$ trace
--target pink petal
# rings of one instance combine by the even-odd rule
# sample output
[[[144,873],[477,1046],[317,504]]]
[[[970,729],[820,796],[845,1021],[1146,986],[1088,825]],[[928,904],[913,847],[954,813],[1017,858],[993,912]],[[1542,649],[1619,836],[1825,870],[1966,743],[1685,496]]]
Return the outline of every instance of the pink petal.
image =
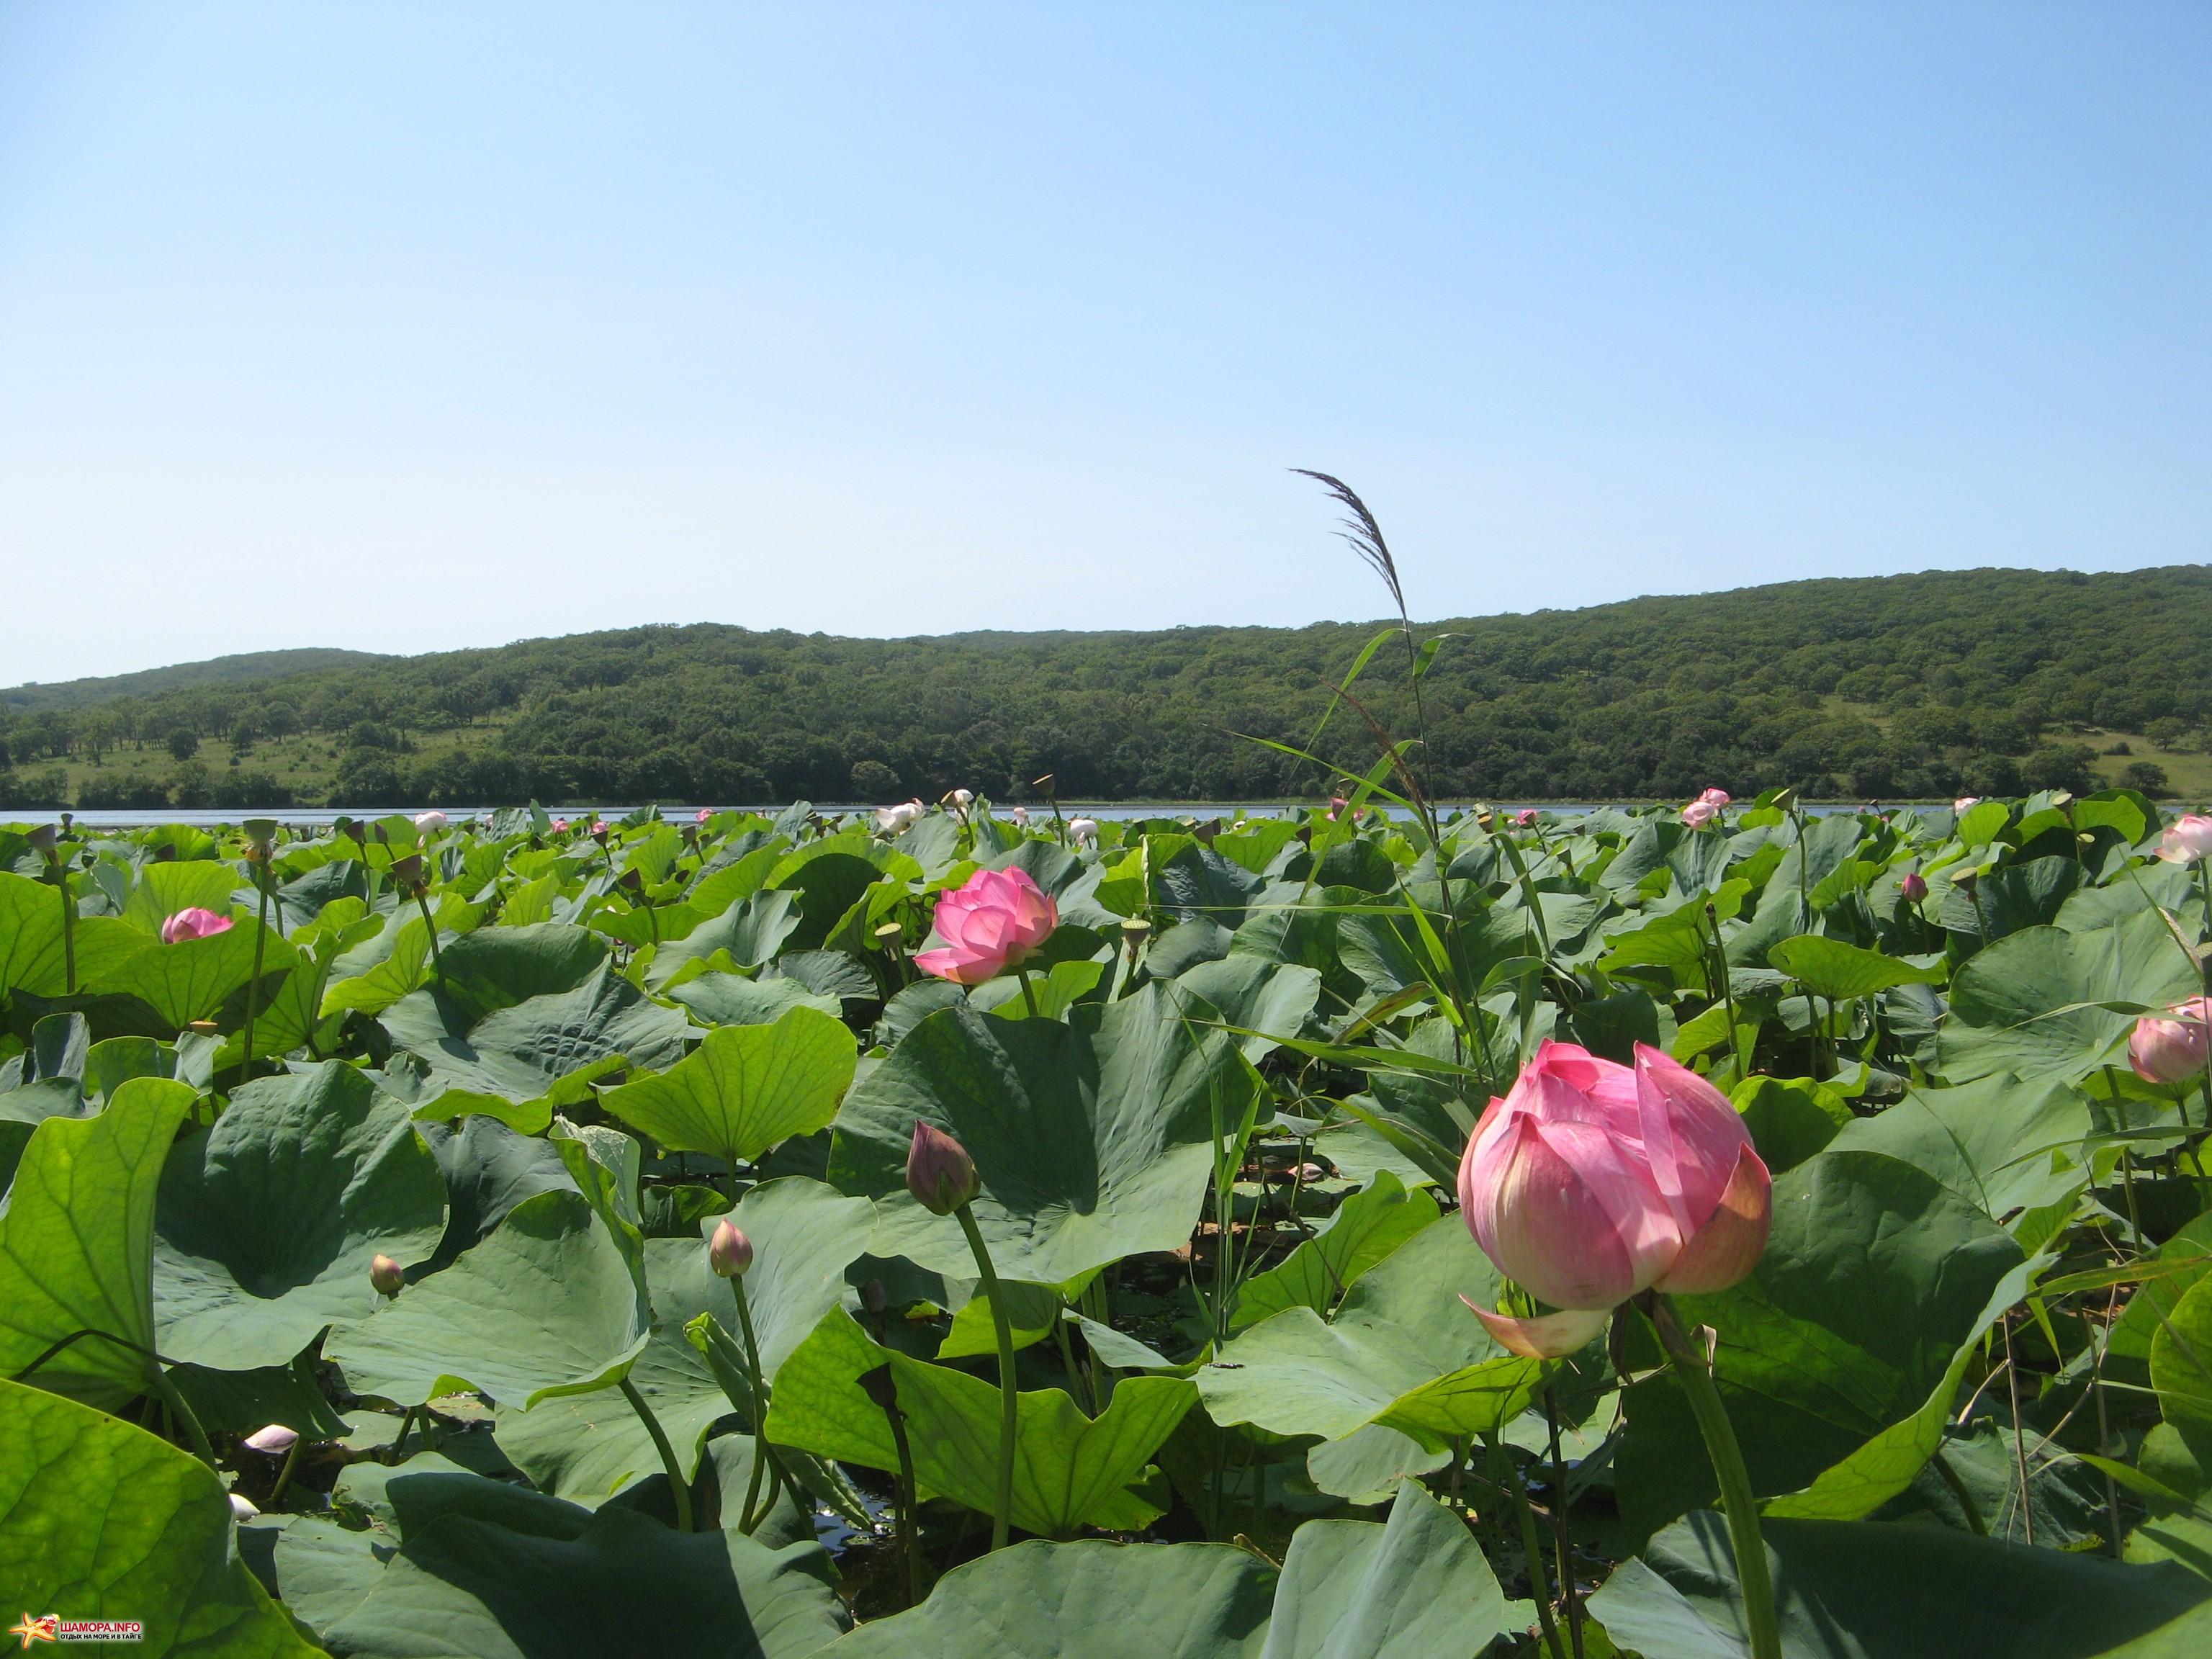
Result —
[[[1546,1129],[1524,1115],[1516,1115],[1510,1133],[1492,1150],[1490,1170],[1477,1169],[1478,1203],[1474,1219],[1479,1242],[1503,1272],[1541,1300],[1560,1308],[1610,1308],[1642,1289],[1650,1274],[1638,1278],[1638,1266],[1606,1205],[1555,1146]]]
[[[1741,1282],[1754,1270],[1767,1242],[1771,1221],[1771,1179],[1765,1164],[1747,1145],[1740,1152],[1726,1188],[1711,1216],[1670,1267],[1654,1281],[1655,1287],[1669,1292],[1701,1293],[1722,1290]]]
[[[1613,1310],[1571,1310],[1523,1320],[1486,1310],[1462,1295],[1461,1298],[1482,1322],[1494,1340],[1512,1353],[1540,1359],[1563,1358],[1578,1352],[1607,1327]]]
[[[1740,1113],[1711,1083],[1656,1049],[1639,1043],[1634,1047],[1641,1133],[1644,1154],[1655,1182],[1686,1238],[1705,1223],[1729,1182],[1740,1152],[1751,1144]]]

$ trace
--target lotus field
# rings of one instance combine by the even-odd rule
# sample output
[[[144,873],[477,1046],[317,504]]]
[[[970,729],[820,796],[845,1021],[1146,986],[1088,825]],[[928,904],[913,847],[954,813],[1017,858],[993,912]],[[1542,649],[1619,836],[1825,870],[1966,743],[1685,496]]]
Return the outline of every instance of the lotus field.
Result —
[[[2212,1207],[2205,981],[2212,824],[2124,792],[1816,814],[1786,793],[1586,813],[1434,807],[1386,766],[1310,811],[1105,823],[969,797],[872,811],[393,817],[320,828],[0,829],[0,1596],[11,1617],[141,1620],[143,1653],[572,1659],[1404,1659],[2212,1654]]]

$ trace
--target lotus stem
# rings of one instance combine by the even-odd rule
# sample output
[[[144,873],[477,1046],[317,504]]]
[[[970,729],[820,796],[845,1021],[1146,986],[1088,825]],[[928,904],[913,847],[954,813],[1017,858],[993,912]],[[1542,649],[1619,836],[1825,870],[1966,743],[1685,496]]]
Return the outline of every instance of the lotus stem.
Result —
[[[417,889],[415,896],[428,933],[429,948],[433,962],[434,975],[441,988],[444,983],[441,954],[438,940],[438,928],[427,903],[427,884]]]
[[[1030,1017],[1033,1018],[1042,1018],[1042,1012],[1032,986],[1032,972],[1024,965],[1017,969],[1017,975]]]
[[[1655,1296],[1652,1305],[1653,1321],[1699,1425],[1721,1491],[1722,1502],[1729,1528],[1753,1659],[1781,1659],[1782,1652],[1771,1582],[1759,1523],[1756,1500],[1736,1437],[1716,1386],[1709,1358],[1685,1333],[1667,1297]]]
[[[1510,1492],[1516,1511],[1533,1601],[1536,1606],[1544,1641],[1554,1659],[1568,1659],[1553,1615],[1545,1574],[1542,1542],[1520,1476],[1495,1433],[1485,1437],[1494,1480]]]
[[[252,1075],[254,1031],[257,1019],[258,994],[263,974],[267,933],[268,872],[264,865],[257,861],[253,866],[258,896],[257,924],[252,976],[247,986],[240,1081],[249,1081]]]
[[[295,1437],[289,1449],[271,1492],[269,1502],[273,1506],[283,1495],[294,1472],[305,1437]]]
[[[678,1532],[690,1533],[694,1528],[689,1483],[683,1478],[677,1455],[662,1426],[642,1395],[627,1376],[617,1384],[649,1433],[659,1455],[673,1496]]]
[[[1552,1488],[1550,1506],[1555,1536],[1556,1569],[1575,1659],[1584,1659],[1581,1609],[1573,1576],[1572,1548],[1568,1515],[1569,1502],[1567,1470],[1562,1451],[1554,1382],[1547,1382],[1542,1394],[1542,1407],[1547,1426]]]
[[[218,1462],[202,1424],[189,1404],[167,1375],[158,1364],[149,1368],[152,1383],[173,1418],[183,1425],[195,1454],[212,1469],[218,1466]]]
[[[989,1300],[996,1334],[1001,1396],[1000,1441],[991,1549],[994,1552],[1006,1546],[1010,1534],[1013,1473],[1018,1421],[1018,1385],[1011,1324],[1003,1294],[987,1245],[973,1217],[972,1204],[963,1203],[954,1211],[976,1261],[986,1296]]]

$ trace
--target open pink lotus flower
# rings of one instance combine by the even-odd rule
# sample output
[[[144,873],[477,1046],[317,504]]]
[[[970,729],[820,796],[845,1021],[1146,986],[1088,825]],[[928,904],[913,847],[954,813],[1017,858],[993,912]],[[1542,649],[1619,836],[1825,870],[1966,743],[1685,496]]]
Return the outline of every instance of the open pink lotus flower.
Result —
[[[168,916],[161,927],[160,936],[163,943],[171,944],[207,937],[229,930],[234,925],[233,918],[198,907],[191,907]]]
[[[1714,787],[1710,787],[1700,793],[1699,799],[1717,808],[1725,807],[1730,804],[1732,797],[1725,790]]]
[[[1719,816],[1721,807],[1702,798],[1687,805],[1680,812],[1680,821],[1685,826],[1692,830],[1702,830]]]
[[[2170,1085],[2192,1079],[2205,1069],[2209,1049],[2212,1049],[2212,998],[2198,997],[2172,1005],[2167,1012],[2171,1018],[2146,1016],[2137,1019],[2129,1042],[2130,1065],[2138,1075],[2151,1082]]]
[[[1602,1329],[1614,1307],[1648,1289],[1691,1292],[1717,1291],[1747,1277],[1764,1250],[1771,1220],[1771,1179],[1737,1111],[1712,1085],[1656,1049],[1637,1044],[1633,1068],[1599,1058],[1574,1045],[1546,1041],[1504,1099],[1492,1100],[1461,1163],[1458,1185],[1464,1218],[1478,1242],[1503,1273],[1559,1312],[1522,1320],[1474,1308],[1494,1338],[1513,1352],[1550,1358],[1575,1352]]]
[[[2184,865],[2194,863],[2212,853],[2212,817],[2186,813],[2164,831],[2155,855],[2163,861]]]
[[[918,953],[914,960],[925,971],[963,985],[979,985],[1016,965],[1047,940],[1058,924],[1056,906],[1024,870],[980,871],[959,889],[939,898],[933,922],[945,945]]]

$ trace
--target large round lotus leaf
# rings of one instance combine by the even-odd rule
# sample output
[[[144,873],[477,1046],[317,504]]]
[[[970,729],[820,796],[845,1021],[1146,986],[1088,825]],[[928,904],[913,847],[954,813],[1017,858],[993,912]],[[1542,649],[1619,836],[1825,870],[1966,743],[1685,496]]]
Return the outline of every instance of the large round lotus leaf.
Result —
[[[794,1176],[754,1187],[729,1217],[753,1243],[756,1261],[744,1282],[764,1374],[773,1385],[775,1371],[845,1292],[844,1268],[866,1249],[872,1227],[872,1206],[811,1180]],[[684,1328],[697,1316],[708,1313],[733,1337],[741,1328],[730,1282],[713,1273],[703,1238],[645,1240],[644,1257],[654,1333],[629,1376],[647,1401],[689,1474],[695,1468],[708,1428],[735,1407]],[[527,1412],[502,1409],[498,1421],[501,1447],[540,1487],[580,1504],[595,1505],[642,1477],[662,1471],[657,1450],[633,1407],[617,1389],[547,1400]]]
[[[537,996],[571,992],[584,983],[607,958],[609,948],[603,938],[581,927],[550,922],[517,927],[479,929],[441,947],[442,993],[468,1024]]]
[[[471,1004],[448,997],[434,988],[412,993],[386,1010],[380,1021],[394,1043],[418,1055],[429,1068],[422,1094],[426,1103],[447,1090],[522,1103],[543,1099],[565,1076],[617,1059],[664,1070],[683,1059],[689,1022],[680,1011],[659,1006],[604,962],[571,989],[533,996],[475,1019]]]
[[[155,1310],[161,1351],[174,1358],[233,1371],[285,1364],[329,1324],[368,1316],[380,1300],[368,1278],[372,1259],[380,1253],[410,1266],[430,1256],[447,1224],[446,1181],[403,1105],[341,1060],[242,1085],[216,1125],[186,1139],[171,1152],[162,1180],[155,1222]]]
[[[2094,1554],[2010,1545],[1945,1527],[1781,1520],[1762,1523],[1786,1659],[2092,1659],[2182,1617],[2212,1598],[2212,1583],[2172,1563],[2137,1566]],[[1591,1608],[1618,1645],[1652,1659],[1702,1659],[1749,1652],[1728,1525],[1719,1515],[1703,1510],[1666,1528],[1592,1597]]]
[[[545,1398],[611,1386],[622,1379],[648,1340],[651,1315],[624,1255],[582,1194],[551,1190],[516,1205],[493,1234],[447,1269],[409,1288],[368,1319],[335,1333],[325,1349],[356,1392],[410,1406],[459,1389],[477,1389],[499,1403],[526,1407]]]
[[[1251,1423],[1274,1433],[1336,1439],[1376,1422],[1439,1449],[1455,1437],[1492,1431],[1522,1412],[1541,1371],[1537,1363],[1507,1356],[1461,1301],[1462,1295],[1492,1306],[1501,1284],[1495,1268],[1456,1218],[1432,1220],[1354,1283],[1330,1320],[1308,1305],[1294,1305],[1261,1321],[1229,1342],[1195,1376],[1210,1414],[1218,1423]]]
[[[1978,1209],[1924,1171],[1880,1152],[1826,1151],[1775,1179],[1771,1240],[1759,1266],[1745,1283],[1715,1295],[1677,1297],[1686,1326],[1710,1325],[1718,1333],[1717,1373],[1755,1491],[1768,1497],[1801,1490],[1886,1430],[1920,1413],[1951,1370],[1960,1346],[1993,1318],[1992,1294],[2024,1262],[2021,1246]],[[1619,1504],[1637,1538],[1715,1498],[1717,1488],[1688,1403],[1671,1373],[1660,1373],[1626,1395],[1627,1431],[1615,1466]]]
[[[1095,1024],[1000,1020],[958,1007],[925,1018],[848,1097],[837,1120],[828,1179],[840,1188],[878,1199],[878,1255],[901,1255],[937,1273],[972,1277],[973,1259],[957,1221],[927,1212],[906,1192],[903,1172],[915,1122],[923,1119],[957,1139],[974,1158],[982,1187],[973,1209],[1000,1276],[1057,1285],[1134,1252],[1176,1249],[1196,1223],[1211,1170],[1210,1138],[1238,1127],[1262,1085],[1229,1036],[1185,1021],[1172,991],[1152,986],[1098,1010]]]
[[[838,1642],[823,1659],[1259,1659],[1265,1648],[1276,1573],[1254,1554],[1227,1545],[1030,1541],[983,1557],[947,1573],[920,1608],[863,1626]]]
[[[2075,1091],[2052,1079],[2031,1083],[2002,1074],[1951,1088],[1911,1088],[1899,1103],[1870,1118],[1855,1118],[1829,1141],[1827,1150],[1884,1152],[1925,1170],[1995,1219],[2071,1199],[2088,1181],[2080,1147],[2093,1128],[2087,1105]]]
[[[88,1119],[51,1118],[38,1126],[23,1152],[0,1222],[0,1375],[18,1376],[36,1364],[39,1386],[111,1409],[135,1398],[145,1387],[149,1362],[140,1351],[155,1347],[151,1261],[155,1201],[164,1158],[196,1095],[189,1085],[169,1079],[137,1079],[119,1086],[105,1111]],[[40,1363],[53,1345],[88,1329],[121,1339],[131,1347],[92,1336]]]
[[[707,1152],[733,1163],[750,1163],[790,1136],[810,1133],[830,1124],[856,1067],[856,1040],[842,1022],[814,1008],[793,1007],[770,1024],[731,1026],[712,1030],[692,1054],[659,1076],[604,1092],[603,1109],[650,1136],[665,1151]]]
[[[1289,1545],[1275,1598],[1265,1659],[1455,1659],[1482,1650],[1507,1624],[1506,1600],[1474,1536],[1460,1518],[1410,1480],[1401,1485],[1386,1523],[1321,1519],[1299,1527]]]
[[[82,978],[84,988],[99,994],[132,997],[146,1006],[163,1030],[173,1032],[195,1021],[215,1018],[254,978],[257,923],[249,915],[225,932],[173,944],[149,944],[94,977]],[[297,960],[295,950],[273,931],[261,929],[262,1001],[265,1006]]]
[[[403,1543],[364,1596],[323,1633],[334,1650],[361,1659],[801,1659],[833,1638],[848,1623],[833,1589],[835,1570],[819,1545],[805,1542],[774,1551],[733,1530],[682,1534],[635,1510],[612,1505],[587,1516],[570,1536],[506,1523],[521,1518],[487,1492],[488,1513],[459,1505],[406,1528]]]
[[[2136,1015],[2094,1005],[2161,1008],[2200,989],[2197,971],[2179,950],[2161,915],[2140,912],[2085,933],[2044,926],[2023,929],[1978,952],[1958,971],[1954,982],[1950,1017],[1940,1030],[1939,1067],[1954,1083],[2008,1071],[2030,1080],[2053,1078],[2072,1084],[2118,1057]]]
[[[423,1122],[417,1127],[438,1162],[447,1184],[447,1227],[432,1260],[443,1268],[492,1231],[516,1204],[543,1191],[577,1189],[557,1148],[543,1138],[523,1135],[490,1116],[473,1113],[465,1117],[458,1129],[436,1122]]]
[[[2212,1426],[2212,1279],[2202,1280],[2179,1299],[2150,1340],[2150,1368],[2153,1384],[2158,1390],[2161,1409],[2169,1420]]]
[[[0,1384],[0,1591],[15,1608],[68,1620],[132,1619],[144,1624],[144,1638],[129,1650],[149,1656],[188,1655],[211,1659],[282,1659],[315,1652],[270,1601],[234,1550],[232,1514],[222,1485],[204,1464],[149,1433],[91,1408],[9,1382]]]

